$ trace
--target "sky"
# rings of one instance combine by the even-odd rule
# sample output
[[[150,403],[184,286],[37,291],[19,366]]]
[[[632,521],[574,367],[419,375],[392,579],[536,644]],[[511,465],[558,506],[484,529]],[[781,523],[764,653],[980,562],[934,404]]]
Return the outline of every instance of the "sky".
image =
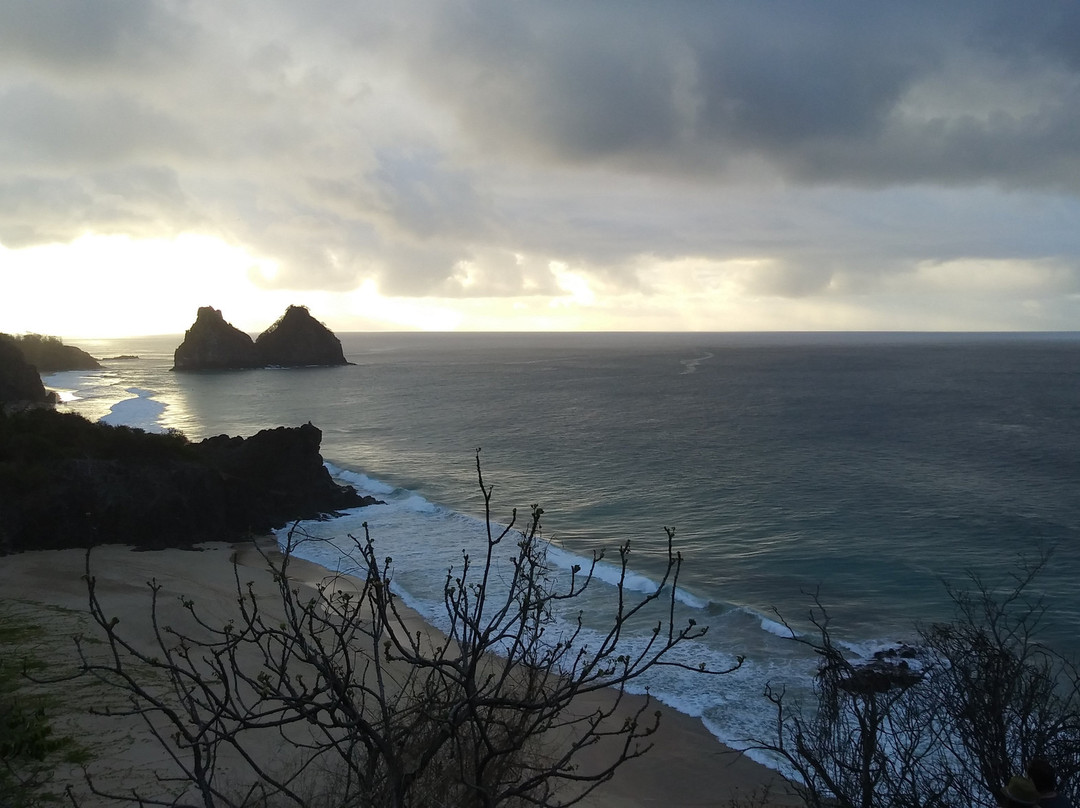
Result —
[[[1080,5],[1072,0],[872,3],[834,2],[414,0],[8,0],[0,4],[0,332],[94,337],[183,333],[201,305],[214,306],[235,326],[258,334],[295,303],[337,331],[392,330],[818,330],[1051,331],[1080,329]]]

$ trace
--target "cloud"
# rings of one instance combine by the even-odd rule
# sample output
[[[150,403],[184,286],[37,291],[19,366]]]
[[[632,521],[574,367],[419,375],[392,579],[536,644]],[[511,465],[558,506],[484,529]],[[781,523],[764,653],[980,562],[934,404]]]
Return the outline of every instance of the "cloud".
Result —
[[[552,6],[531,14],[494,13],[476,4],[443,4],[411,66],[434,100],[450,107],[468,131],[488,148],[530,152],[537,159],[570,162],[607,161],[628,170],[668,172],[715,177],[743,158],[759,158],[781,176],[796,182],[855,184],[990,182],[1037,187],[1065,182],[1075,191],[1080,145],[1072,138],[1080,81],[1065,49],[1069,40],[1052,27],[1060,49],[1041,51],[1050,26],[1024,25],[1012,41],[999,33],[1012,12],[997,4],[936,6],[926,4],[860,7],[856,13],[840,5],[715,3],[631,4],[592,3],[574,14]],[[931,115],[918,115],[918,101],[949,84],[971,85],[990,64],[1010,74],[1003,92],[984,80],[981,116],[939,106]],[[1061,12],[1056,23],[1080,36],[1077,14]],[[1040,170],[1031,163],[1059,165],[1070,171]],[[1034,92],[1018,108],[1017,88]]]
[[[349,291],[371,283],[387,294],[455,299],[570,298],[566,272],[603,296],[656,295],[664,283],[647,267],[724,266],[724,292],[797,301],[873,298],[937,262],[1002,261],[1041,280],[1043,262],[1077,266],[1080,180],[1080,10],[1064,0],[1020,8],[1008,2],[911,3],[896,5],[600,0],[573,4],[505,3],[492,0],[421,0],[407,5],[333,0],[215,2],[55,1],[0,5],[0,242],[10,248],[73,240],[87,232],[166,238],[190,231],[211,234],[278,268],[252,277],[264,289]],[[955,289],[924,285],[926,294],[956,294]]]
[[[94,95],[61,96],[41,87],[24,85],[9,88],[0,95],[0,118],[6,122],[0,130],[0,161],[9,166],[56,172],[73,168],[95,167],[185,157],[197,149],[197,138],[182,119],[159,112],[140,99],[108,92]]]
[[[79,176],[61,176],[53,174],[19,174],[0,179],[0,220],[3,224],[2,243],[11,249],[71,240],[84,232],[121,232],[134,237],[153,238],[201,228],[212,229],[214,224],[193,210],[191,202],[180,186],[176,173],[164,167],[133,165]]]
[[[0,65],[12,70],[40,70],[65,80],[92,81],[106,75],[118,76],[129,71],[147,71],[155,65],[161,65],[183,51],[183,43],[193,36],[195,28],[161,4],[128,0],[96,0],[92,3],[75,0],[47,0],[47,2],[11,2],[0,7]]]

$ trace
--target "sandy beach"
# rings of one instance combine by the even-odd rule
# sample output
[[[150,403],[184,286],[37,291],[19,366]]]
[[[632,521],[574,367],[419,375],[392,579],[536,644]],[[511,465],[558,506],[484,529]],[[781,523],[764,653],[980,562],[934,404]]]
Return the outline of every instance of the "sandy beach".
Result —
[[[180,615],[179,597],[190,597],[209,620],[223,623],[237,612],[233,561],[239,566],[241,581],[251,581],[265,603],[272,604],[277,593],[263,553],[274,547],[272,541],[255,544],[207,544],[193,550],[134,551],[124,546],[103,546],[92,552],[92,568],[105,614],[117,616],[134,645],[150,648],[154,641],[149,618],[150,592],[146,582],[154,580],[161,586],[159,602]],[[593,808],[629,808],[665,805],[692,806],[728,806],[749,799],[771,784],[770,804],[798,804],[784,794],[783,782],[770,770],[723,748],[697,720],[662,707],[663,716],[653,749],[640,759],[631,760],[581,804]],[[22,553],[0,558],[0,608],[39,627],[32,653],[46,662],[51,673],[59,675],[76,664],[72,634],[83,633],[92,638],[96,629],[87,613],[87,591],[84,579],[85,553],[79,549]],[[87,766],[101,789],[125,791],[138,783],[151,789],[161,773],[167,774],[173,764],[137,719],[89,714],[87,706],[100,707],[119,697],[112,689],[77,681],[61,686],[64,697],[54,716],[58,732],[76,737],[87,746],[93,759]],[[83,805],[108,805],[111,801],[87,795],[81,768],[67,765],[57,772],[57,787],[71,782]],[[290,560],[290,577],[303,584],[314,584],[326,578],[327,570],[299,559]],[[414,614],[417,628],[428,630]]]

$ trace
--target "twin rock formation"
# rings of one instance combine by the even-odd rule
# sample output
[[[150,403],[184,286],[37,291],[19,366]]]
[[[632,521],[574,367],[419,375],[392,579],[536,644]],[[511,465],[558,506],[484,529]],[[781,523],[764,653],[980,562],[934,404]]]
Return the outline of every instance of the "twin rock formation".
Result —
[[[304,306],[289,306],[283,316],[255,340],[224,320],[221,312],[211,307],[199,307],[196,321],[186,333],[183,342],[175,351],[173,371],[238,369],[272,367],[328,366],[347,365],[339,339],[324,325],[313,318]]]

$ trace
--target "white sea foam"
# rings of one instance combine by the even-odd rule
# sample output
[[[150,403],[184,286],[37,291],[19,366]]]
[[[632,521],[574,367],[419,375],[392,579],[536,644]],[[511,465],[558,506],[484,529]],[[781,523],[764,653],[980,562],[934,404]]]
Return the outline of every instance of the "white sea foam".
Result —
[[[797,635],[791,628],[777,621],[772,620],[768,618],[762,618],[760,624],[762,629],[769,633],[783,638],[790,639],[795,638]]]
[[[668,660],[682,666],[657,667],[628,685],[631,693],[648,693],[661,704],[702,719],[706,727],[723,743],[745,749],[749,738],[768,738],[776,725],[772,705],[762,696],[766,681],[781,684],[791,693],[810,697],[815,659],[796,645],[784,641],[792,635],[778,623],[753,610],[720,606],[681,591],[674,623],[684,627],[691,618],[700,627],[712,622],[712,630],[705,636],[676,648]],[[331,467],[334,477],[369,492],[377,492],[387,505],[356,509],[336,519],[302,524],[301,528],[316,538],[296,546],[294,553],[334,571],[363,575],[349,555],[355,556],[355,547],[347,535],[360,536],[366,523],[378,558],[391,557],[392,587],[405,603],[441,631],[450,628],[443,597],[447,569],[460,576],[467,555],[475,573],[487,546],[484,520],[432,503],[415,492],[394,488],[372,477]],[[615,588],[622,574],[618,564],[600,562],[588,591],[570,602],[571,613],[556,615],[551,637],[577,629],[577,609],[583,611],[579,644],[598,649],[609,627],[604,617],[613,613]],[[653,639],[652,628],[667,609],[660,603],[660,611],[627,626],[619,645],[621,653],[640,654]],[[576,566],[587,572],[592,560],[551,543],[546,548],[548,564],[561,578]],[[512,574],[508,561],[516,552],[516,542],[503,542],[497,549],[490,596],[497,597]],[[629,568],[623,581],[629,604],[631,592],[643,595],[656,591],[657,579]],[[688,669],[704,664],[711,671],[735,667],[737,655],[746,654],[748,659],[737,671],[712,677]],[[777,762],[754,752],[751,757],[776,768]],[[566,584],[557,580],[552,584],[561,589]]]
[[[659,582],[645,575],[636,572],[628,568],[624,574],[619,564],[606,561],[598,561],[593,572],[594,578],[612,586],[617,586],[621,581],[624,588],[629,591],[644,594],[655,592],[660,586]],[[566,550],[555,545],[549,545],[547,551],[548,561],[558,568],[569,571],[576,566],[580,567],[582,572],[588,572],[592,564],[592,560]],[[705,609],[710,601],[699,598],[681,588],[676,591],[676,600],[686,606],[696,609]]]
[[[106,424],[128,426],[150,432],[162,432],[167,405],[156,398],[158,392],[135,386],[123,386],[121,377],[111,371],[95,370],[65,371],[44,376],[43,381],[48,388],[58,391],[62,405],[69,405],[92,420],[96,419]]]
[[[396,490],[393,486],[362,473],[341,469],[328,463],[326,465],[332,476],[348,484],[352,485],[362,492],[373,495],[390,495]]]
[[[399,502],[400,507],[419,513],[434,513],[440,510],[438,506],[419,495],[413,495],[407,497]]]
[[[109,413],[101,418],[101,422],[112,425],[123,425],[141,429],[148,432],[165,432],[159,420],[167,408],[165,404],[153,398],[154,391],[132,387],[126,389],[136,397],[122,400],[112,406]]]

